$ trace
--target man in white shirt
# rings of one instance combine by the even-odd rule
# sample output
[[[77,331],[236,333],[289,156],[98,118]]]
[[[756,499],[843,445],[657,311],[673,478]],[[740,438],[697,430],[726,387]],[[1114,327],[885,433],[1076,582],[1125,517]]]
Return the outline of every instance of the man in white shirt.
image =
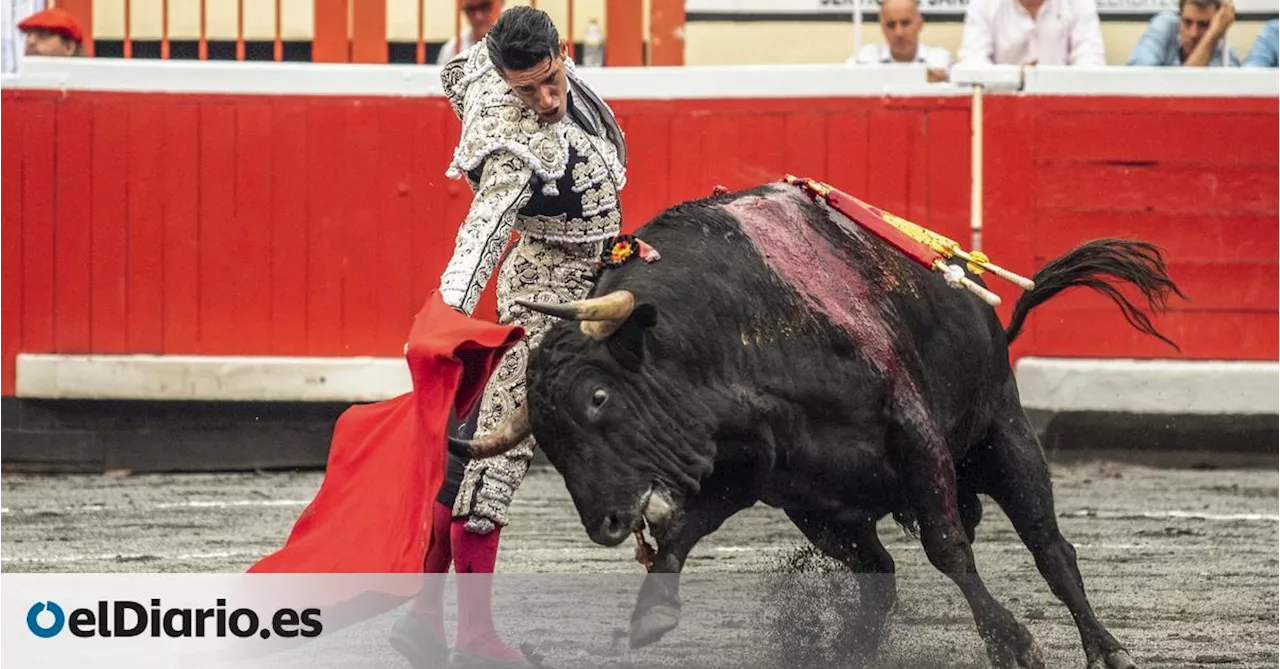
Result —
[[[3,22],[2,33],[2,44],[0,48],[2,52],[2,72],[7,73],[17,72],[20,59],[24,53],[25,34],[17,26],[23,19],[46,9],[48,0],[0,0],[0,16]]]
[[[436,60],[436,65],[444,65],[461,51],[467,49],[483,39],[496,22],[504,7],[506,0],[460,0],[460,9],[467,21],[469,27],[462,31],[461,35],[452,37],[444,44]],[[460,36],[462,43],[462,48],[458,49],[458,40]]]
[[[1096,0],[971,0],[966,11],[959,61],[965,64],[986,64],[1104,66],[1106,61]]]
[[[929,81],[945,81],[951,62],[951,54],[947,49],[921,44],[918,37],[924,25],[924,19],[918,8],[917,0],[883,0],[879,14],[880,25],[886,42],[868,44],[846,62],[864,64],[920,63],[927,65]]]

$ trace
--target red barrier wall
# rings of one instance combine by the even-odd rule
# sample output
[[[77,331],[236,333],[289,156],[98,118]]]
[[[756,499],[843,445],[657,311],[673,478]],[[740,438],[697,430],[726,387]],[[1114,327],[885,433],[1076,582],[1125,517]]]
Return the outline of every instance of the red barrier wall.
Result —
[[[465,183],[444,178],[458,125],[442,98],[158,94],[4,90],[3,151],[3,394],[12,395],[17,352],[314,355],[397,355],[415,310],[437,282],[471,195]],[[1192,299],[1158,322],[1190,358],[1277,359],[1277,112],[1275,99],[1167,99],[1010,96],[987,98],[984,196],[986,249],[999,263],[1026,274],[1080,241],[1109,234],[1156,241],[1168,251],[1173,274]],[[969,115],[967,98],[856,98],[828,99],[618,101],[613,105],[628,136],[631,160],[623,204],[628,230],[668,205],[710,193],[713,186],[744,187],[792,173],[817,177],[968,244]],[[1100,297],[1068,295],[1038,310],[1015,354],[1178,358],[1172,350],[1132,333]]]
[[[1189,299],[1172,299],[1169,312],[1155,324],[1179,345],[1182,353],[1127,326],[1118,309],[1093,292],[1073,291],[1045,304],[1029,319],[1026,337],[1014,349],[1015,355],[1253,360],[1276,360],[1278,319],[1277,172],[1278,115],[1275,99],[1212,98],[1196,99],[1052,97],[995,97],[986,102],[985,211],[989,226],[987,250],[995,258],[1015,258],[1017,268],[1038,267],[1081,242],[1100,237],[1126,237],[1154,242],[1164,250],[1171,275]],[[1008,302],[1015,292],[1000,290]]]

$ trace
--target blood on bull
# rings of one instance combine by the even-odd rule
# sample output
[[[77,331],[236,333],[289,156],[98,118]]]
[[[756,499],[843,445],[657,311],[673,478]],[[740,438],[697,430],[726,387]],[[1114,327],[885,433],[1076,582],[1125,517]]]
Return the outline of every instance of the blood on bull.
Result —
[[[1073,547],[1058,529],[1046,459],[1020,401],[1007,354],[1031,309],[1071,287],[1092,287],[1113,300],[1134,328],[1172,344],[1112,282],[1131,285],[1154,312],[1177,290],[1157,248],[1145,242],[1109,239],[1085,243],[1039,269],[1004,328],[992,307],[973,293],[950,289],[946,280],[790,184],[779,183],[682,204],[663,212],[635,233],[662,256],[660,262],[621,262],[604,269],[589,298],[569,305],[525,305],[565,319],[547,333],[528,366],[528,411],[486,440],[454,444],[474,458],[494,455],[532,433],[563,478],[590,539],[614,547],[647,527],[658,545],[632,615],[631,646],[651,644],[678,626],[681,608],[677,578],[693,546],[737,512],[760,502],[783,510],[815,547],[866,577],[857,618],[868,654],[874,654],[896,595],[893,561],[876,534],[876,522],[889,515],[918,534],[931,563],[955,582],[967,600],[993,666],[1042,667],[1044,662],[1031,634],[988,590],[976,569],[971,546],[982,512],[978,494],[989,495],[1006,513],[1050,588],[1073,615],[1089,668],[1123,669],[1135,666],[1121,642],[1109,632],[1088,601]],[[981,277],[957,260],[968,281],[981,286]]]

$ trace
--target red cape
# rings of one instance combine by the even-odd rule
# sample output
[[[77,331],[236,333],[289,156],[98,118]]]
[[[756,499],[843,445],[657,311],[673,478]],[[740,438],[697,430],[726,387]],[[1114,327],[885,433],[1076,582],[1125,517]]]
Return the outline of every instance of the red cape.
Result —
[[[415,319],[405,351],[414,390],[393,399],[349,408],[336,422],[325,477],[317,496],[299,517],[284,547],[253,565],[248,572],[301,573],[421,573],[432,527],[431,506],[443,482],[447,466],[446,429],[452,411],[465,416],[482,394],[485,384],[506,351],[524,336],[523,328],[473,320],[445,305],[438,293],[433,293]]]

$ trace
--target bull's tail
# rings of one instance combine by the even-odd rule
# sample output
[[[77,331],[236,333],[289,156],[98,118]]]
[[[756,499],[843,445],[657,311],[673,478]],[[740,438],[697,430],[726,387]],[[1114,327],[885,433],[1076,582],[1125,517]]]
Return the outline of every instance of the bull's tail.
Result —
[[[1129,283],[1135,286],[1146,300],[1148,309],[1157,312],[1164,311],[1170,293],[1186,299],[1168,275],[1164,261],[1158,248],[1150,243],[1119,239],[1100,239],[1087,243],[1048,263],[1032,277],[1036,288],[1025,293],[1017,302],[1006,332],[1007,341],[1011,343],[1017,338],[1029,311],[1070,287],[1085,286],[1101,292],[1118,305],[1129,324],[1141,332],[1158,338],[1180,351],[1177,345],[1158,331],[1144,312],[1121,293],[1108,279]]]

